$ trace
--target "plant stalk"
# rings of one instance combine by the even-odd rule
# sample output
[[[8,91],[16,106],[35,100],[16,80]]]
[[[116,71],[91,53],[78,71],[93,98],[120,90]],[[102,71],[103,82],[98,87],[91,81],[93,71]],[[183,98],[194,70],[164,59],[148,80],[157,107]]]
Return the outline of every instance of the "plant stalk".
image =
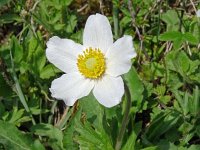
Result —
[[[127,125],[129,121],[129,114],[131,106],[131,99],[130,92],[128,88],[128,87],[124,81],[125,90],[126,98],[127,100],[125,112],[122,120],[122,124],[120,130],[116,141],[115,150],[120,150],[122,143],[123,138],[126,128]]]

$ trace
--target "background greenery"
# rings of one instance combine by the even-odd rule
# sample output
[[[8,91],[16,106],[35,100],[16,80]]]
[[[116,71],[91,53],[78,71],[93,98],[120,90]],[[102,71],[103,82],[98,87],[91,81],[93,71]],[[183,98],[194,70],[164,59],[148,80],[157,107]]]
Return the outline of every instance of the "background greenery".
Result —
[[[123,116],[127,109],[126,106],[128,94],[124,96],[121,104],[110,109],[103,107],[90,95],[77,102],[73,107],[66,107],[62,101],[56,101],[50,97],[49,88],[52,80],[62,75],[61,71],[48,62],[45,55],[46,41],[54,35],[64,38],[69,38],[81,43],[83,30],[87,17],[97,12],[106,15],[111,23],[115,40],[125,34],[133,36],[134,40],[134,46],[138,55],[133,61],[133,66],[129,73],[125,74],[123,77],[130,91],[131,103],[128,121],[122,142],[122,150],[188,150],[200,150],[200,44],[200,19],[196,15],[196,9],[200,8],[200,0],[98,0],[0,0],[0,105],[0,150],[74,150],[78,149],[87,150],[111,150],[115,148],[116,143],[122,123]]]

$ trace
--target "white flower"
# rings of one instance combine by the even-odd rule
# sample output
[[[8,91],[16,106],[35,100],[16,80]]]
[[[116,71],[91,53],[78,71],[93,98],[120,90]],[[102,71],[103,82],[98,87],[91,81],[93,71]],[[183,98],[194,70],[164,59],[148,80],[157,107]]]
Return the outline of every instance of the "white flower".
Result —
[[[131,66],[131,58],[135,57],[136,53],[133,47],[132,38],[131,36],[126,35],[119,39],[113,43],[113,37],[110,24],[108,20],[105,16],[98,14],[89,17],[86,23],[83,35],[83,45],[76,43],[69,39],[62,39],[56,36],[50,38],[47,44],[46,55],[49,61],[65,73],[65,74],[58,78],[53,81],[50,90],[53,95],[51,96],[64,101],[66,105],[71,106],[75,103],[76,100],[88,95],[92,90],[94,95],[98,102],[107,107],[111,107],[119,104],[124,93],[124,84],[122,79],[120,75],[126,73],[130,70]]]
[[[196,13],[197,17],[200,17],[200,8]]]

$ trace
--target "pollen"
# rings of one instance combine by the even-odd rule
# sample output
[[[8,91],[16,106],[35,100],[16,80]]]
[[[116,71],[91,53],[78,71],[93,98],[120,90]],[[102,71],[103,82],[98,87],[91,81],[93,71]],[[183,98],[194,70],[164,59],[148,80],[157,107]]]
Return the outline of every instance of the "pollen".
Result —
[[[105,63],[105,59],[104,55],[101,51],[100,49],[94,48],[96,49],[91,48],[87,48],[83,53],[83,54],[78,55],[77,62],[78,69],[82,75],[83,75],[87,78],[96,79],[100,77],[104,74],[106,66]]]

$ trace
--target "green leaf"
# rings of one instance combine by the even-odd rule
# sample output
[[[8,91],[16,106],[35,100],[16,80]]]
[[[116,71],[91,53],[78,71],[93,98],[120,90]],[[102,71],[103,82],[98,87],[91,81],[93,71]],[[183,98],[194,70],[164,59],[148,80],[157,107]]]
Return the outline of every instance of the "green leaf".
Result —
[[[147,147],[140,150],[158,150],[160,149],[156,146],[150,146],[152,147]]]
[[[188,107],[188,105],[185,105],[185,103],[188,103],[188,100],[187,101],[184,101],[183,97],[180,95],[179,91],[174,90],[173,93],[174,93],[175,97],[178,102],[179,103],[180,107],[182,109],[182,112],[186,115],[188,113],[188,110],[187,107]],[[187,94],[185,94],[186,96],[187,97],[188,93]],[[186,108],[185,107],[186,106]],[[187,98],[186,98],[187,99]]]
[[[179,150],[177,146],[172,143],[169,143],[171,142],[164,140],[160,140],[162,141],[158,143],[158,150]],[[184,148],[184,150],[185,150],[185,149]]]
[[[128,26],[131,22],[131,17],[125,16],[120,20],[120,26],[124,27]]]
[[[70,15],[72,16],[69,16],[66,30],[68,33],[73,33],[74,30],[76,25],[77,25],[77,17],[74,15]]]
[[[49,142],[48,140],[49,146],[50,144],[52,148],[57,150],[58,149],[63,148],[63,144],[62,142],[63,138],[63,134],[62,131],[55,127],[50,124],[46,124],[42,123],[40,124],[39,124],[32,126],[31,131],[35,133],[34,134],[38,135],[43,136],[49,137]]]
[[[8,114],[10,115],[3,119],[10,123],[14,124],[18,126],[23,122],[26,122],[31,120],[30,117],[26,116],[24,116],[24,109],[19,109],[18,111],[17,107],[13,107],[13,110]]]
[[[200,65],[200,63],[197,58],[197,60],[191,60],[188,56],[184,51],[172,51],[168,53],[166,57],[166,61],[167,67],[169,70],[172,70],[176,72],[181,73],[179,74],[186,79],[187,81],[188,76],[193,73],[197,70],[199,65]]]
[[[35,50],[38,46],[37,40],[33,37],[35,36],[31,36],[31,37],[32,38],[28,39],[27,43],[28,41],[27,45],[28,45],[27,49],[28,49],[27,53],[28,52],[26,59],[27,62],[31,62],[32,60],[33,54]]]
[[[140,109],[143,97],[143,94],[142,94],[144,90],[144,88],[143,84],[140,79],[135,69],[135,68],[132,67],[130,71],[126,74],[124,76],[124,80],[125,80],[127,84],[131,94],[131,98],[132,102],[137,103],[135,104],[138,109]]]
[[[177,38],[177,39],[173,41],[173,46],[175,50],[181,49],[180,48],[183,43],[184,43],[184,39],[182,38]]]
[[[43,47],[38,47],[35,52],[33,56],[35,70],[38,70],[39,73],[43,68],[44,67],[46,62],[46,58],[45,54],[44,49],[41,48]]]
[[[74,136],[76,132],[75,133],[75,128],[76,124],[81,122],[82,121],[78,122],[76,121],[81,119],[81,115],[82,111],[80,108],[75,114],[76,115],[73,115],[69,122],[67,127],[65,131],[64,132],[63,143],[64,147],[68,150],[68,149],[71,150],[79,150],[79,147],[77,143],[75,143],[74,138]]]
[[[85,97],[80,100],[81,107],[83,112],[86,116],[87,120],[94,124],[95,127],[99,129],[103,129],[103,122],[102,124],[104,112],[104,107],[100,104],[98,102],[95,97],[91,94],[90,95]]]
[[[72,0],[63,0],[62,3],[63,1],[64,5],[68,6],[74,1]]]
[[[163,20],[167,25],[167,31],[178,31],[179,27],[179,21],[180,23],[179,18],[177,12],[174,10],[169,10],[165,13],[161,14],[161,20]]]
[[[177,64],[176,68],[178,70],[177,68],[180,68],[182,72],[183,71],[185,73],[189,71],[190,67],[190,60],[185,52],[181,51],[179,53],[178,51],[175,55],[175,59],[176,58],[174,62],[175,64],[176,66]]]
[[[133,130],[131,134],[128,138],[128,139],[122,149],[123,150],[131,150],[136,149],[136,141],[139,133],[140,133],[142,126],[142,122],[138,122],[136,123],[135,124]]]
[[[128,139],[125,145],[122,149],[123,150],[131,150],[135,149],[135,144],[137,137],[137,136],[134,131],[133,131],[129,138]]]
[[[31,150],[45,150],[44,146],[41,144],[39,140],[35,140],[32,147],[31,146]]]
[[[198,39],[190,33],[188,32],[186,33],[185,33],[183,37],[185,41],[187,41],[192,44],[196,45],[199,44]]]
[[[45,66],[40,72],[40,78],[45,79],[50,79],[48,78],[52,77],[56,75],[56,73],[62,72],[54,66],[55,65],[49,64]]]
[[[7,84],[3,77],[1,73],[0,74],[0,98],[1,96],[4,97],[8,97],[12,95],[12,91],[11,87]]]
[[[42,44],[42,36],[40,32],[37,32],[38,37],[36,39],[34,36],[29,39],[28,42],[28,51],[27,51],[28,53],[26,58],[26,62],[30,64],[31,68],[30,67],[30,71],[36,73],[34,74],[39,74],[41,70],[42,70],[45,65],[46,62],[45,49]]]
[[[168,31],[170,32],[166,32],[162,34],[159,36],[159,40],[164,41],[173,41],[174,43],[174,48],[176,49],[180,48],[181,44],[186,41],[187,41],[192,44],[196,44],[194,45],[198,44],[198,39],[195,38],[197,37],[195,37],[190,33],[188,32],[184,34],[180,33],[182,32],[174,31]]]
[[[194,105],[193,110],[194,108],[193,113],[196,115],[198,115],[200,111],[200,92],[198,87],[197,85],[193,91],[193,107]]]
[[[49,112],[49,111],[50,110],[46,109],[39,108],[39,106],[34,106],[36,107],[32,106],[32,108],[30,105],[30,109],[32,113],[32,114],[37,115]]]
[[[190,114],[196,116],[200,111],[200,96],[198,87],[196,86],[194,90],[193,88],[193,93],[192,97],[188,92],[183,93],[179,91],[174,90],[173,93],[181,108],[184,115],[187,115],[190,111]]]
[[[0,143],[3,144],[6,149],[13,150],[31,150],[32,142],[32,141],[29,137],[24,134],[23,134],[13,125],[9,123],[5,122],[4,122],[0,120]]]
[[[4,13],[6,14],[1,14],[0,17],[0,26],[2,24],[6,24],[11,23],[15,21],[17,22],[21,22],[22,20],[19,15],[11,13]],[[0,3],[0,7],[1,9],[1,5]],[[1,3],[2,0],[0,2]]]
[[[77,121],[76,125],[75,126],[76,131],[80,134],[80,136],[76,136],[75,139],[75,141],[79,143],[80,149],[85,150],[91,149],[102,150],[113,150],[113,149],[110,138],[109,137],[106,133],[101,131],[101,132],[96,129],[93,129],[89,122],[85,122],[83,125],[82,123]]]
[[[183,35],[182,34],[181,32],[175,31],[168,31],[170,32],[166,32],[160,35],[159,40],[164,41],[172,41],[181,40]]]
[[[42,136],[47,136],[51,138],[55,139],[59,141],[62,141],[62,132],[57,128],[49,124],[47,124],[41,123],[43,124],[39,124],[32,126],[31,130],[33,130],[31,131],[35,133],[34,134]]]
[[[150,125],[146,131],[145,136],[146,134],[147,139],[150,141],[154,141],[154,142],[160,139],[159,138],[159,137],[164,134],[169,130],[175,126],[180,117],[179,113],[173,112],[170,110],[167,111],[163,111],[161,112],[155,117]]]
[[[11,0],[1,0],[0,3],[0,8],[5,5],[9,3]]]
[[[200,145],[192,145],[186,150],[199,150],[200,149]]]
[[[5,106],[0,100],[0,118],[2,118],[4,113],[5,113]]]
[[[13,36],[12,39],[12,49],[11,47],[12,51],[13,53],[14,51],[13,57],[14,55],[14,62],[18,64],[19,64],[23,57],[23,49],[19,43],[16,37]]]
[[[155,88],[154,89],[154,93],[160,96],[164,96],[164,95],[166,91],[166,87],[163,85],[159,85]]]
[[[55,24],[54,27],[54,29],[58,31],[59,30],[63,30],[65,26],[65,24]]]

